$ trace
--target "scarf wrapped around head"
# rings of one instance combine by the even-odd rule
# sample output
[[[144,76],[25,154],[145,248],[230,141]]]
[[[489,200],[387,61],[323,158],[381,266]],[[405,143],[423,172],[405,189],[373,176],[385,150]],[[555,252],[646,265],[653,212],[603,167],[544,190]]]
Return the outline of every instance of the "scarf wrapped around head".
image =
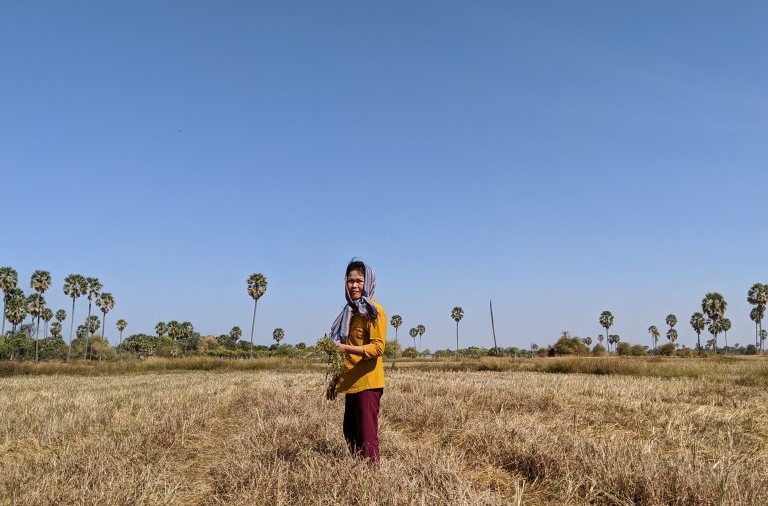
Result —
[[[331,332],[331,337],[336,340],[345,343],[349,335],[350,324],[353,314],[357,313],[371,319],[376,319],[378,315],[377,309],[371,299],[375,289],[375,274],[372,268],[364,263],[365,268],[363,289],[361,297],[356,300],[352,299],[346,285],[346,274],[344,284],[347,303],[335,320],[332,325]]]

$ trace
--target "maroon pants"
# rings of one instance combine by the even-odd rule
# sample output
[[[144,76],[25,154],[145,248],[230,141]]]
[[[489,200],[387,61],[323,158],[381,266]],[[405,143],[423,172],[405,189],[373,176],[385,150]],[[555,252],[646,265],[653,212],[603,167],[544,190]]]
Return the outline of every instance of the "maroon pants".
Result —
[[[350,451],[355,456],[362,455],[375,463],[379,461],[378,418],[381,397],[383,393],[383,388],[366,390],[345,395],[345,409],[343,427],[344,435]]]

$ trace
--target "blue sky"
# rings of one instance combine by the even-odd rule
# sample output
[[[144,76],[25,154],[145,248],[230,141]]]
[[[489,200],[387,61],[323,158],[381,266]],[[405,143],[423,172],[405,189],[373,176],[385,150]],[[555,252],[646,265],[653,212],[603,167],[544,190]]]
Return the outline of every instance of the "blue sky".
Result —
[[[461,345],[492,345],[487,301],[493,298],[498,342],[504,346],[553,343],[561,331],[596,338],[600,311],[611,310],[621,339],[649,344],[648,325],[666,330],[664,315],[677,314],[682,345],[696,342],[688,320],[706,292],[719,291],[726,297],[733,326],[728,342],[750,343],[755,333],[745,298],[750,284],[767,281],[765,221],[768,147],[767,5],[762,2],[375,2],[18,2],[0,5],[0,200],[3,228],[0,264],[16,267],[25,289],[33,269],[49,269],[55,285],[46,297],[53,308],[71,308],[60,287],[69,272],[98,277],[118,301],[106,324],[112,329],[117,318],[128,320],[127,333],[152,332],[156,321],[190,320],[201,333],[220,334],[239,324],[249,336],[252,304],[244,284],[251,272],[265,273],[270,287],[259,303],[255,342],[269,343],[274,327],[285,328],[287,342],[315,342],[343,306],[343,270],[350,257],[360,256],[377,270],[377,297],[389,315],[403,315],[402,339],[415,324],[425,324],[424,345],[433,349],[456,346],[451,307],[462,305]],[[81,299],[75,320],[86,313]]]

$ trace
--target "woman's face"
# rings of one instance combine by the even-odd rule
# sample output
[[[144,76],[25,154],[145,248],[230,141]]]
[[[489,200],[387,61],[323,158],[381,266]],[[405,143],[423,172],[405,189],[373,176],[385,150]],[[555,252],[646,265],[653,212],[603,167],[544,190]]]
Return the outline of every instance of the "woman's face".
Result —
[[[360,270],[351,270],[347,276],[346,281],[346,286],[351,298],[355,300],[359,299],[362,296],[364,283],[365,280],[364,275]]]

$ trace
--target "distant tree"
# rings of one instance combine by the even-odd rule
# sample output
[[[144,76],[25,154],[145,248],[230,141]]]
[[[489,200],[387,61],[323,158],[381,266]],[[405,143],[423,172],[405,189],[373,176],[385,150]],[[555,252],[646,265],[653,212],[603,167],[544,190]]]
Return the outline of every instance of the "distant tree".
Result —
[[[654,325],[653,325],[648,328],[648,332],[651,333],[653,346],[654,354],[656,354],[658,340],[660,334],[658,328]]]
[[[69,343],[69,347],[67,357],[67,362],[69,362],[71,356],[75,315],[75,300],[85,294],[88,289],[88,284],[85,277],[79,274],[70,274],[65,278],[63,288],[64,294],[72,298],[72,306],[70,330]]]
[[[415,339],[418,334],[418,329],[416,328],[411,328],[409,331],[410,336],[413,338],[414,342],[414,349],[416,349],[416,344]]]
[[[660,355],[665,356],[673,356],[675,353],[675,347],[674,343],[670,342],[660,346],[658,351]]]
[[[11,288],[5,297],[6,301],[4,313],[5,317],[12,325],[12,332],[16,334],[16,327],[22,323],[28,314],[28,301],[21,289],[17,288]]]
[[[33,317],[37,318],[35,341],[35,362],[39,361],[39,347],[38,343],[39,337],[39,324],[43,309],[45,309],[45,302],[43,298],[44,293],[50,288],[52,281],[50,273],[44,270],[35,270],[31,277],[30,287],[35,291],[42,301],[42,306],[36,306],[34,312],[30,311]]]
[[[591,346],[592,342],[592,338],[591,337],[587,337],[583,339],[584,344],[587,346]]]
[[[252,358],[253,336],[254,336],[255,320],[258,300],[263,296],[267,289],[267,281],[265,276],[260,273],[255,273],[250,275],[247,281],[247,292],[254,300],[254,309],[253,313],[251,335],[250,337],[251,351],[249,351],[249,358]]]
[[[421,350],[422,348],[421,343],[421,339],[424,334],[426,329],[424,325],[419,324],[416,328],[419,336],[419,349]]]
[[[105,322],[106,314],[111,311],[114,307],[116,302],[114,297],[111,293],[107,292],[102,292],[96,300],[96,304],[99,308],[103,314],[102,323],[102,336],[105,342],[108,343],[108,340],[105,334],[106,332],[106,324]]]
[[[759,334],[760,336],[759,327],[759,322],[763,319],[764,315],[765,309],[758,306],[752,308],[750,312],[750,318],[755,324],[755,342],[756,346],[759,345]]]
[[[667,332],[666,338],[674,345],[676,345],[676,342],[678,338],[678,333],[676,329],[672,328],[670,328]]]
[[[756,324],[758,328],[756,331],[756,346],[759,346],[757,339],[762,329],[762,320],[765,314],[766,306],[768,303],[768,284],[756,283],[748,290],[747,298],[747,302],[752,305],[755,306],[753,310],[755,312],[753,320]],[[753,317],[752,312],[749,317]]]
[[[118,319],[116,323],[117,328],[120,334],[119,337],[119,341],[118,347],[119,349],[122,345],[122,337],[124,329],[128,326],[126,320],[122,319]]]
[[[697,343],[699,354],[702,354],[703,350],[700,339],[700,333],[704,330],[706,325],[706,321],[703,313],[698,312],[694,312],[690,320],[690,323],[692,327],[697,334]]]
[[[233,326],[231,330],[230,329],[229,337],[233,345],[242,337],[242,331],[240,327],[238,326]]]
[[[553,346],[553,353],[555,356],[572,355],[589,355],[589,350],[582,340],[577,337],[571,337],[566,334],[561,337]]]
[[[11,267],[0,267],[0,289],[3,293],[4,301],[2,325],[2,329],[0,335],[4,335],[5,333],[4,328],[7,303],[8,303],[8,297],[11,290],[17,287],[18,281],[18,275],[16,270]]]
[[[710,328],[714,330],[713,339],[713,347],[716,355],[717,351],[717,335],[721,330],[721,326],[720,321],[724,316],[727,304],[723,296],[716,292],[712,292],[706,294],[702,301],[702,310],[712,322],[708,328],[711,332]]]
[[[393,358],[392,367],[394,370],[395,366],[396,360],[401,350],[398,339],[398,328],[403,324],[402,317],[398,314],[391,316],[390,325],[394,327],[395,331],[395,338],[394,355],[391,357]]]
[[[616,351],[617,355],[622,356],[627,356],[631,355],[632,350],[632,346],[630,343],[624,342],[620,342],[616,347]]]
[[[53,317],[53,312],[50,308],[46,307],[45,307],[41,313],[41,319],[45,322],[44,338],[47,338],[48,330],[48,325],[50,321]]]
[[[606,332],[607,336],[609,328],[613,325],[614,321],[614,317],[610,311],[603,311],[600,315],[599,319],[599,323],[601,327],[605,328]],[[609,341],[609,350],[610,348],[610,339]]]
[[[155,328],[155,332],[159,338],[163,336],[168,334],[168,330],[167,326],[165,322],[160,321],[156,324]]]
[[[452,319],[456,322],[456,348],[457,354],[459,349],[459,323],[464,316],[464,312],[462,308],[457,306],[452,309],[451,315]]]
[[[50,329],[51,335],[55,337],[61,337],[62,326],[60,322],[59,323],[58,321],[51,324]]]
[[[56,311],[55,316],[56,320],[61,324],[66,318],[66,311],[62,309],[60,309]]]
[[[724,334],[725,346],[726,354],[728,350],[727,336],[727,333],[731,328],[732,323],[730,319],[726,317],[723,317],[720,321],[720,327]]]
[[[282,328],[275,328],[273,332],[273,338],[279,346],[280,341],[284,338],[284,332]]]
[[[98,278],[92,277],[86,277],[88,306],[88,314],[87,321],[90,320],[92,305],[99,297],[103,287]],[[89,356],[88,352],[89,344],[89,337],[86,336],[85,341],[85,358]],[[94,336],[92,331],[90,337]],[[90,324],[88,327],[91,328]]]
[[[670,328],[673,328],[677,323],[677,319],[675,315],[673,314],[668,314],[665,319],[665,321]]]
[[[39,358],[39,323],[42,311],[46,308],[46,303],[42,294],[38,293],[33,293],[27,299],[27,306],[29,315],[34,319],[36,318],[37,322],[35,330],[35,362],[38,362]]]
[[[614,349],[615,349],[615,345],[620,342],[620,336],[615,334],[613,335],[609,335],[608,338],[608,343],[614,345]]]
[[[766,337],[768,337],[768,330],[764,329],[763,328],[760,332],[760,340],[761,340],[760,345],[760,349],[762,352],[764,348],[764,344],[766,340]]]
[[[599,334],[597,340],[598,338],[598,345],[602,346],[602,343],[604,339],[604,336],[601,334]]]

